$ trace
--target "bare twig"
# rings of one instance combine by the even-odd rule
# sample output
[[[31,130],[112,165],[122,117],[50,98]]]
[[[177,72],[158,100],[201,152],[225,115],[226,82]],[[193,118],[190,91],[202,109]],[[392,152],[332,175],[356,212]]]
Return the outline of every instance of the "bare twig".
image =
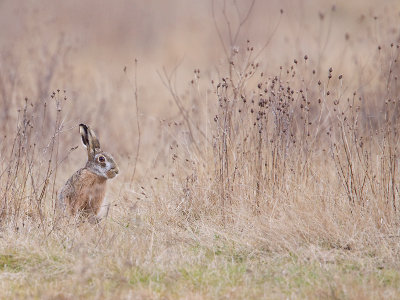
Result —
[[[133,170],[130,181],[130,187],[132,187],[132,185],[136,172],[140,149],[141,139],[141,131],[139,117],[138,95],[137,80],[137,69],[138,61],[139,60],[135,59],[134,78],[134,94],[136,113],[136,122],[138,133],[138,138],[137,143],[135,160]]]

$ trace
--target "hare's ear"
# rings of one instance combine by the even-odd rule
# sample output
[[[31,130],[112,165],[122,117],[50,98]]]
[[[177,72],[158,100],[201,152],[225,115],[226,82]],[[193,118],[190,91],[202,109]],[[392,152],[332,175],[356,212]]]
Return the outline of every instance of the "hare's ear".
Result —
[[[79,127],[80,132],[83,144],[87,147],[88,155],[89,157],[95,155],[96,151],[100,151],[100,144],[93,130],[92,130],[87,126],[84,124],[80,124]]]
[[[88,127],[84,124],[80,124],[79,127],[79,131],[81,135],[82,141],[85,146],[85,147],[89,148],[89,140],[88,136],[89,132]]]
[[[99,151],[101,151],[100,146],[100,145],[99,141],[94,132],[89,126],[88,129],[89,134],[88,135],[89,139],[89,143],[91,150],[92,148],[94,152]]]

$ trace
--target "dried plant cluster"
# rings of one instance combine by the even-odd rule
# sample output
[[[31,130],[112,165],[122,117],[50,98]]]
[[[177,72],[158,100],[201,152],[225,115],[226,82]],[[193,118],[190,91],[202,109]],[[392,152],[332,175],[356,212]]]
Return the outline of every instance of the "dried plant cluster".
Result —
[[[186,92],[181,92],[176,82],[176,70],[159,72],[159,78],[173,104],[174,117],[162,119],[155,128],[141,116],[141,103],[146,100],[139,88],[141,61],[134,60],[134,73],[124,72],[130,87],[119,94],[119,102],[111,103],[102,99],[94,105],[80,102],[66,90],[57,89],[48,96],[51,87],[57,83],[53,73],[61,64],[67,71],[69,47],[62,47],[63,41],[45,51],[48,55],[32,52],[32,60],[44,59],[41,67],[24,83],[16,72],[21,70],[11,53],[0,58],[3,66],[0,72],[0,297],[22,298],[43,297],[64,299],[83,298],[247,298],[332,298],[359,299],[396,298],[400,296],[400,174],[399,170],[400,88],[400,30],[389,28],[390,34],[368,51],[373,58],[369,65],[353,68],[353,74],[323,64],[320,57],[302,53],[297,58],[283,59],[280,67],[270,69],[263,51],[271,45],[271,37],[264,43],[253,42],[244,37],[244,27],[251,17],[254,2],[233,22],[226,7],[213,2],[212,11],[215,28],[222,50],[223,62],[216,71],[195,69]],[[78,126],[80,122],[93,123],[105,149],[112,149],[122,170],[108,192],[111,208],[108,217],[97,224],[86,223],[85,218],[60,218],[56,208],[58,192],[67,178],[82,165],[74,158],[79,141]],[[278,34],[283,11],[281,10],[271,36]],[[64,77],[76,83],[73,70]],[[321,23],[326,15],[320,14]]]

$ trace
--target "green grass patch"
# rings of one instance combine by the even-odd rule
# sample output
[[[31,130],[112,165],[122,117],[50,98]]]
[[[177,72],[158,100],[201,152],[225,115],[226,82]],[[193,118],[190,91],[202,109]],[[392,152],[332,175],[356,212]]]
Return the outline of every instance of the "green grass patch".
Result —
[[[30,267],[41,263],[45,260],[44,259],[37,255],[21,254],[14,253],[11,253],[7,254],[0,254],[0,271],[15,272],[21,272]]]
[[[15,255],[9,254],[1,254],[0,257],[0,271],[12,271],[17,272],[22,270],[22,268],[26,261],[25,259],[21,259],[16,257]]]
[[[55,255],[40,255],[14,250],[6,254],[0,255],[0,271],[14,274],[2,276],[2,287],[7,286],[9,294],[0,293],[0,297],[16,295],[23,297],[41,297],[42,293],[71,295],[78,295],[83,297],[112,296],[117,294],[123,298],[133,290],[138,291],[151,298],[177,299],[189,295],[199,295],[203,298],[222,298],[232,294],[234,299],[282,298],[302,299],[335,298],[355,299],[364,296],[363,291],[371,287],[375,292],[374,297],[379,297],[390,291],[390,295],[400,295],[400,272],[391,265],[382,266],[373,264],[369,257],[349,259],[340,258],[327,263],[316,260],[303,260],[299,254],[290,253],[279,255],[255,255],[233,247],[229,244],[207,247],[203,246],[189,247],[182,254],[185,260],[172,264],[159,265],[155,262],[149,262],[144,265],[133,265],[116,264],[108,258],[100,256],[87,266],[90,275],[82,277],[80,269],[72,267],[85,263],[85,258],[77,255],[68,259]],[[35,283],[31,284],[31,278],[35,278]],[[194,257],[191,262],[189,257]]]

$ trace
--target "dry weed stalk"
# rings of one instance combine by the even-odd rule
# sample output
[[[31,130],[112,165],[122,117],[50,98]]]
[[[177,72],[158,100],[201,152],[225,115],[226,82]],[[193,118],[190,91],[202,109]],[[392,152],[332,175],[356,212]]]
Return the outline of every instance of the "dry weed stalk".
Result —
[[[45,129],[53,127],[52,134],[49,139],[45,138],[41,130],[43,120],[52,120],[53,118],[45,118],[48,111],[43,108],[47,106],[47,102],[43,103],[39,102],[34,103],[25,98],[25,105],[19,112],[18,122],[13,139],[12,147],[3,149],[1,156],[6,158],[3,162],[3,173],[0,179],[2,184],[1,218],[1,225],[12,224],[17,231],[28,220],[34,222],[38,221],[45,235],[50,225],[55,222],[54,213],[56,198],[56,181],[58,166],[61,161],[59,157],[59,136],[63,127],[61,115],[63,103],[67,100],[66,95],[59,90],[51,95],[51,105],[54,109],[55,118],[54,124],[44,124]],[[44,114],[38,115],[34,112],[43,110]],[[35,107],[42,105],[42,109]]]

